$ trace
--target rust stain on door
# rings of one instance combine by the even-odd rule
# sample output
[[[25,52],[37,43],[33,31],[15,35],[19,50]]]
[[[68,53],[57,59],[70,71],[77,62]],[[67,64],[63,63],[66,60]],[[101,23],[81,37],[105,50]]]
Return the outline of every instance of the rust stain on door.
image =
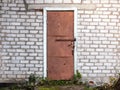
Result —
[[[74,62],[73,58],[74,59],[73,51],[74,47],[73,46],[74,42],[73,44],[74,38],[74,12],[72,11],[48,11],[47,14],[47,68],[48,70],[47,74],[49,79],[54,80],[68,80],[72,78],[74,73]]]

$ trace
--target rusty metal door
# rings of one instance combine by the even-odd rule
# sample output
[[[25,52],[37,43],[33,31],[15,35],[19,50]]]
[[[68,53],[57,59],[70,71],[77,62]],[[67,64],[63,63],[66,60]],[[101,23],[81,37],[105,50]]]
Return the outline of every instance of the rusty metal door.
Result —
[[[48,11],[47,14],[47,77],[52,80],[68,80],[72,78],[74,74],[74,43],[74,12],[72,11]]]

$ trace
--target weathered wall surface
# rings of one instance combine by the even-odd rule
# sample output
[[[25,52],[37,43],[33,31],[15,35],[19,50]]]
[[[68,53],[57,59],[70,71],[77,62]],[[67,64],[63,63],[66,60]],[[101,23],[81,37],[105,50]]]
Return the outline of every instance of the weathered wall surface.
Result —
[[[120,53],[119,47],[120,48],[119,42],[120,40],[120,2],[119,0],[64,0],[27,0],[27,3],[31,4],[50,3],[77,3],[81,5],[84,4],[94,4],[96,8],[91,10],[87,9],[78,9],[78,20],[77,31],[78,35],[77,37],[78,41],[77,48],[77,69],[82,73],[83,77],[88,77],[92,78],[97,77],[97,78],[116,75],[116,73],[119,73],[120,65],[119,57]],[[29,74],[34,73],[43,76],[43,12],[41,11],[24,11],[25,7],[22,0],[2,0],[0,4],[1,6],[0,14],[1,12],[0,19],[1,24],[0,29],[1,27],[0,34],[0,51],[1,49],[0,56],[0,79],[3,80],[15,78],[24,78],[28,76]]]
[[[21,10],[25,10],[22,0],[14,0],[17,2],[10,2],[7,0],[7,2],[3,0],[2,4],[1,2],[2,7],[1,14],[1,24],[2,28],[0,36],[1,36],[1,60],[0,75],[0,79],[10,79],[10,80],[14,78],[24,78],[28,76],[31,73],[39,74],[41,77],[43,74],[43,23],[42,12],[36,11],[37,12],[29,11],[23,11]]]

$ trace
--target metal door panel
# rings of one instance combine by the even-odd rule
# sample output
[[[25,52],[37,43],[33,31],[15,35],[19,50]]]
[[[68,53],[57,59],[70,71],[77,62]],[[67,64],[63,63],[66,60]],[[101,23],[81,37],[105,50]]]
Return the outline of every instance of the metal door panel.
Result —
[[[48,74],[48,78],[54,80],[54,79],[57,80],[67,80],[71,79],[71,74],[72,76],[74,72],[73,69],[73,65],[74,61],[73,63],[73,57],[69,57],[68,59],[68,57],[64,58],[56,57],[49,57],[48,62],[48,69],[49,67]]]
[[[67,80],[72,78],[74,74],[74,59],[73,61],[74,56],[73,53],[74,49],[73,45],[74,39],[74,34],[73,36],[74,28],[74,12],[72,11],[48,11],[47,14],[47,72],[48,70],[47,74],[48,78],[54,80]]]

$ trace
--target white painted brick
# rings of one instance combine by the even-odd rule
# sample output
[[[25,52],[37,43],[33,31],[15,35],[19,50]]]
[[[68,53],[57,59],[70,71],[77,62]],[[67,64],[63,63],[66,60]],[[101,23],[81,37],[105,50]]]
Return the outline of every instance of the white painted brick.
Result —
[[[96,77],[98,75],[94,73],[95,74],[87,74],[92,77]]]
[[[53,3],[53,0],[45,0],[45,3]]]
[[[35,0],[35,3],[43,3],[44,0]]]
[[[24,74],[25,74],[25,73],[21,71],[16,71],[18,72],[14,71],[15,76],[16,75],[19,74],[17,75]]]
[[[16,67],[21,67],[19,68],[26,66],[23,64],[16,64]]]
[[[89,15],[81,15],[81,18],[89,18],[91,16]]]
[[[4,71],[5,74],[9,74],[9,75],[14,73],[12,72],[14,71]]]
[[[31,26],[39,26],[39,23],[31,23]]]
[[[20,56],[28,56],[28,53],[20,53]]]
[[[112,4],[117,3],[118,3],[118,0],[110,0],[110,3],[114,3]]]
[[[84,70],[84,73],[91,74],[89,73],[94,73],[90,70]]]
[[[15,71],[19,71],[19,68],[15,67],[14,68],[10,68],[10,70]]]
[[[19,60],[24,60],[25,58],[26,57],[17,56],[16,59]],[[22,52],[23,52],[23,51],[22,50]],[[25,51],[24,50],[24,52],[25,52]]]
[[[38,68],[30,68],[31,71],[38,71]]]
[[[28,41],[28,38],[19,38],[20,41]]]
[[[82,60],[80,61],[82,62],[89,62],[89,60],[84,60],[86,59]]]
[[[25,45],[25,42],[21,41],[22,42],[17,42],[17,44],[21,45]]]
[[[109,8],[113,5],[109,4],[103,4],[103,7],[105,7]]]
[[[81,0],[73,0],[73,3],[81,3]]]
[[[31,56],[30,56],[25,58],[28,60],[33,60],[35,58]]]
[[[93,11],[87,11],[86,9],[85,14],[90,14],[88,15],[93,14]]]
[[[98,22],[91,22],[90,25],[98,25]]]
[[[88,22],[92,22],[92,19],[84,19],[84,21]]]
[[[11,15],[11,18],[17,19],[19,16],[20,15]]]
[[[92,63],[87,63],[84,65],[89,66],[94,66],[94,64]]]
[[[102,70],[103,73],[110,73],[110,70]]]
[[[72,3],[71,0],[63,0],[63,3]]]
[[[15,26],[7,26],[7,29],[15,29]]]
[[[19,62],[24,63],[26,64],[30,62],[27,60],[22,60]]]
[[[15,7],[11,7],[11,10],[16,10],[16,11],[21,9],[18,7],[13,8]]]
[[[102,41],[103,44],[110,44],[110,41]]]
[[[7,75],[8,78],[16,78],[16,75]]]
[[[109,3],[109,0],[101,0],[101,3]]]
[[[111,19],[111,22],[119,22],[119,19]]]
[[[100,0],[92,0],[92,3],[100,3]]]
[[[93,74],[94,73],[101,73],[101,70],[94,70]]]
[[[21,18],[29,18],[29,16],[25,15],[21,15]]]
[[[114,48],[115,50],[116,46],[117,45],[108,45],[108,48]]]
[[[25,33],[23,34],[28,33],[29,33],[29,30],[20,30],[20,33]],[[27,38],[26,37],[26,39],[27,39]]]
[[[98,68],[93,66],[91,67],[89,68],[95,70]]]
[[[40,62],[33,60],[35,61],[30,61],[30,63],[37,64]]]
[[[62,3],[63,0],[54,0],[54,3]]]
[[[91,0],[84,0],[81,2],[86,4],[91,3]]]
[[[107,26],[107,23],[103,22],[100,22],[99,25],[102,26]]]
[[[93,44],[101,44],[101,41],[93,41]]]
[[[109,38],[105,37],[100,37],[99,40],[107,40]]]
[[[28,68],[20,68],[20,70],[24,71],[28,71],[30,69]]]
[[[98,61],[94,59],[91,59],[90,62],[95,63],[99,62]]]
[[[110,31],[108,30],[100,30],[101,33],[108,33]]]
[[[105,66],[99,66],[98,69],[105,70]]]
[[[90,45],[90,47],[94,48],[98,48],[98,45]]]
[[[31,53],[28,55],[33,56],[37,56],[37,53]]]
[[[116,19],[117,19],[117,16],[115,15],[109,15],[109,18]]]
[[[88,26],[87,29],[95,29],[95,26]]]
[[[26,29],[30,29],[31,30],[36,28],[32,26],[28,26],[27,28],[26,26]]]
[[[34,67],[34,64],[26,64],[26,67]]]
[[[34,45],[36,43],[34,42],[28,42],[25,44],[30,45]]]
[[[103,64],[101,63],[95,63],[95,66],[103,66]]]
[[[97,56],[96,55],[96,59],[104,59],[104,56],[99,56],[101,55]]]
[[[106,23],[110,22],[110,19],[102,19],[103,22],[108,22]]]
[[[112,41],[111,44],[116,45],[120,44],[119,43],[118,41]]]
[[[113,37],[113,34],[111,33],[109,34],[105,34],[106,37]]]
[[[83,70],[88,70],[90,68],[88,67],[82,67]]]
[[[30,41],[38,41],[38,39],[36,38],[29,38]]]

